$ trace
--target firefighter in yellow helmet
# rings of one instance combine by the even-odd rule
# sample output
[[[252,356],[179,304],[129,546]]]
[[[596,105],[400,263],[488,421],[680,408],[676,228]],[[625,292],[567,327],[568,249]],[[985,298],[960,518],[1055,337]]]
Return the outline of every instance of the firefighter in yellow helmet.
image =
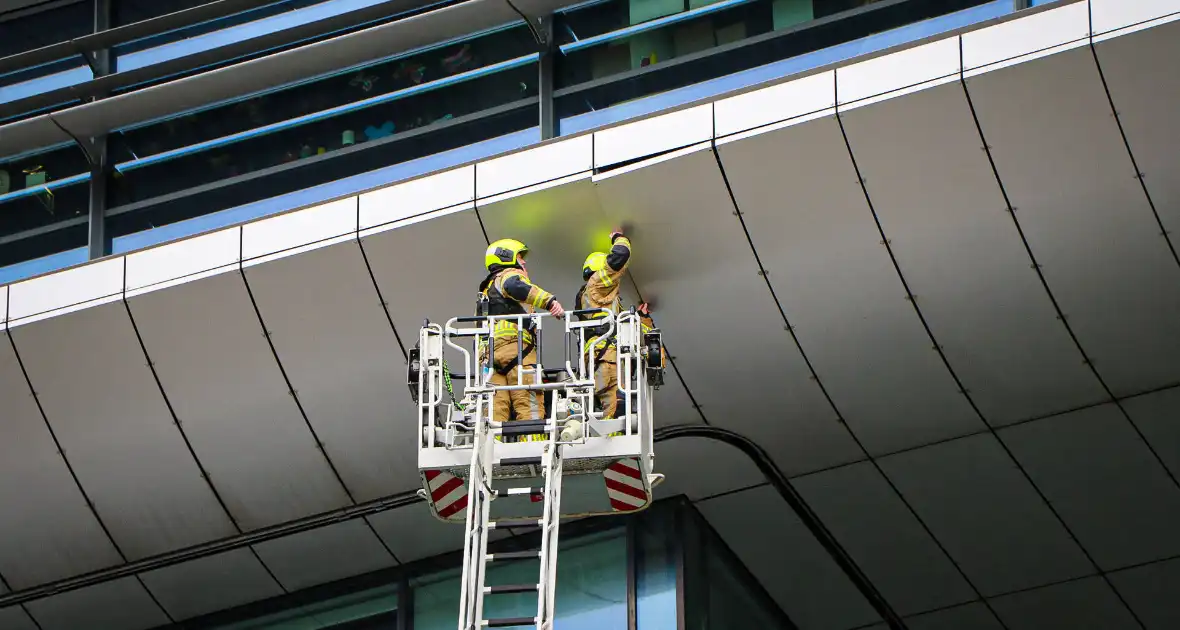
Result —
[[[531,313],[538,309],[547,310],[556,317],[564,317],[564,309],[554,295],[531,283],[526,268],[525,259],[528,249],[523,242],[511,239],[501,239],[490,244],[485,253],[485,264],[488,274],[478,288],[487,301],[487,315],[503,315]],[[493,331],[492,368],[489,383],[495,385],[516,385],[519,373],[536,367],[538,359],[532,334],[528,327],[520,332],[515,321],[501,320],[496,323]],[[518,420],[537,420],[545,417],[543,392],[522,390],[498,391],[493,398],[493,420],[507,421],[513,408]],[[481,348],[481,363],[486,360],[486,348]],[[531,376],[520,376],[522,382],[529,383]],[[523,347],[518,349],[518,332]]]
[[[609,253],[595,252],[589,255],[583,265],[583,278],[585,282],[575,297],[575,310],[606,309],[617,315],[622,309],[619,295],[620,283],[630,261],[632,252],[630,241],[619,228],[610,234],[611,248]],[[594,362],[595,392],[606,419],[616,416],[618,382],[617,353],[613,337],[602,337],[608,326],[592,329],[594,340],[588,344]],[[646,314],[647,305],[643,304],[639,309],[647,324]],[[605,317],[604,313],[584,317]]]

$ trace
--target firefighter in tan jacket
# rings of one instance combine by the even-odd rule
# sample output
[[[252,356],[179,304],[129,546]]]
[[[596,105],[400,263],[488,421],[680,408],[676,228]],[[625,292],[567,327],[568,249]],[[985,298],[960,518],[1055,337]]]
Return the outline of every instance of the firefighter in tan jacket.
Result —
[[[531,283],[524,260],[529,249],[522,242],[511,239],[501,239],[491,244],[485,252],[485,266],[489,274],[480,285],[479,291],[487,300],[487,315],[504,315],[533,313],[538,309],[547,310],[556,317],[564,317],[564,310],[554,295]],[[492,371],[488,382],[493,385],[515,385],[519,376],[524,384],[532,382],[528,371],[537,367],[538,359],[531,328],[526,325],[525,330],[519,332],[516,322],[511,320],[498,320],[493,330]],[[492,420],[506,421],[514,408],[517,420],[537,420],[545,418],[543,392],[522,390],[497,391],[493,398]],[[486,360],[486,347],[481,349],[481,363]],[[518,337],[523,347],[518,349]]]
[[[606,309],[617,315],[622,309],[619,294],[621,281],[630,261],[632,252],[630,240],[618,229],[610,234],[611,248],[609,253],[595,252],[588,256],[583,267],[584,284],[577,294],[575,301],[575,310]],[[604,413],[603,418],[614,418],[618,409],[617,389],[618,385],[617,351],[613,337],[599,338],[605,331],[606,325],[602,330],[596,330],[593,342],[588,342],[594,361],[596,396]],[[647,305],[643,304],[638,309],[641,316],[641,322],[647,329],[652,327]],[[606,317],[600,313],[597,317]]]

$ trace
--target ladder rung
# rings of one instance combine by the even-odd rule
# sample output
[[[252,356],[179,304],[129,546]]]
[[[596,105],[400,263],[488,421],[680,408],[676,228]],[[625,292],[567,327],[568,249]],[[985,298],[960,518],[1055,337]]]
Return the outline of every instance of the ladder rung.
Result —
[[[485,593],[490,594],[508,594],[534,592],[538,591],[538,585],[534,584],[519,584],[517,585],[503,585],[489,586],[485,587]]]
[[[507,552],[488,554],[487,559],[488,562],[500,561],[519,560],[532,559],[540,557],[540,551],[535,550],[529,551]]]
[[[531,518],[524,518],[520,519],[506,519],[495,521],[489,523],[489,529],[493,529],[509,527],[526,527],[541,526],[543,522],[541,519]]]
[[[540,466],[542,462],[541,457],[521,457],[517,458],[504,458],[500,459],[499,464],[503,466]]]
[[[516,496],[527,495],[531,496],[538,495],[543,495],[544,491],[542,488],[522,487],[517,487],[497,491],[498,494],[506,496]]]
[[[521,626],[535,626],[537,622],[536,618],[532,617],[518,617],[514,618],[489,619],[484,621],[485,627],[498,628]]]

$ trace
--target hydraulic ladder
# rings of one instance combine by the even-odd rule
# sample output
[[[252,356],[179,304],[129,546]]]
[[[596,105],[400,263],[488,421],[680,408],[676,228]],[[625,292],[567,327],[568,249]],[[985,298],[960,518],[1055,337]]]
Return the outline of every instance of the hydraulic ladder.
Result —
[[[550,440],[545,444],[539,462],[504,459],[500,463],[508,465],[539,464],[541,487],[522,487],[500,490],[492,489],[492,465],[498,435],[503,438],[535,432],[534,423],[503,423],[481,420],[476,427],[468,486],[468,501],[459,624],[459,630],[528,626],[541,630],[552,630],[554,621],[556,576],[564,445]],[[540,549],[530,551],[489,554],[487,549],[490,532],[499,527],[535,527],[540,527],[541,534]],[[489,619],[483,618],[484,598],[488,596],[530,592],[537,594],[537,612],[535,616]],[[487,586],[486,581],[488,565],[494,562],[537,558],[540,562],[537,582],[530,584]],[[541,517],[491,520],[491,503],[496,497],[514,495],[541,496],[542,512]],[[545,436],[551,437],[551,429]]]
[[[563,367],[547,371],[543,366],[518,371],[516,384],[492,384],[490,359],[480,350],[491,345],[494,322],[512,318],[519,331],[529,321],[540,357],[542,323],[547,314],[452,318],[442,325],[425,322],[408,364],[408,384],[418,408],[418,448],[423,497],[439,521],[465,524],[465,533],[458,630],[523,627],[554,630],[559,529],[560,519],[632,512],[646,508],[652,502],[652,488],[663,476],[653,472],[653,391],[663,383],[662,341],[658,329],[645,332],[633,311],[589,321],[573,321],[571,312],[559,324],[565,350]],[[604,321],[616,335],[620,404],[618,417],[608,418],[594,408],[594,345],[586,330]],[[494,421],[492,409],[497,392],[527,390],[552,397],[544,418]],[[539,549],[489,554],[489,538],[496,529],[540,527]],[[489,567],[500,562],[539,560],[536,580],[523,584],[488,585]],[[536,613],[530,616],[487,618],[486,597],[536,594]],[[443,355],[444,347],[462,357],[463,373],[452,373]],[[451,378],[464,386],[460,401],[452,390]],[[563,512],[563,484],[570,494]]]

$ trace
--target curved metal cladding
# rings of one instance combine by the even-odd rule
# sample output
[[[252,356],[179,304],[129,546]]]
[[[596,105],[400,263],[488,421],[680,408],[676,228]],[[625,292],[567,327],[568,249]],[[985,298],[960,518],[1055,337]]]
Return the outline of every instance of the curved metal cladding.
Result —
[[[0,344],[0,589],[13,592],[274,528],[316,514],[359,513],[362,517],[216,553],[0,609],[0,626],[145,628],[458,548],[461,530],[439,526],[420,508],[368,512],[374,500],[417,487],[411,403],[402,384],[405,355],[422,323],[470,313],[487,241],[509,236],[529,242],[533,280],[571,301],[582,261],[613,225],[626,224],[636,249],[624,299],[653,301],[675,366],[657,400],[660,424],[727,429],[753,440],[780,469],[803,514],[813,513],[848,560],[842,568],[815,532],[737,451],[696,436],[662,443],[657,468],[669,474],[660,495],[687,494],[795,622],[805,629],[872,627],[890,609],[910,627],[1016,628],[1039,627],[1170,628],[1180,608],[1155,585],[1180,583],[1180,432],[1180,262],[1174,249],[1180,187],[1172,159],[1180,136],[1180,81],[1165,60],[1180,56],[1180,7],[1171,1],[1055,3],[1003,22],[709,103],[536,147],[257,222],[0,288],[5,337]],[[852,565],[871,589],[848,578]]]

